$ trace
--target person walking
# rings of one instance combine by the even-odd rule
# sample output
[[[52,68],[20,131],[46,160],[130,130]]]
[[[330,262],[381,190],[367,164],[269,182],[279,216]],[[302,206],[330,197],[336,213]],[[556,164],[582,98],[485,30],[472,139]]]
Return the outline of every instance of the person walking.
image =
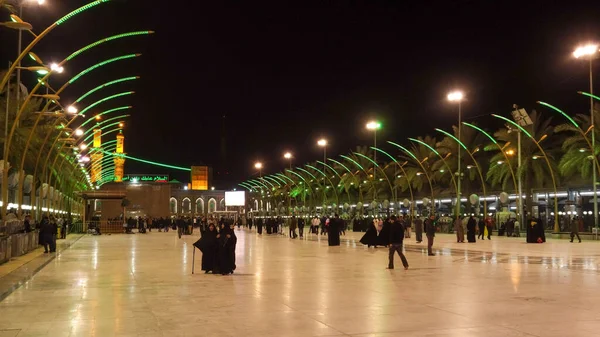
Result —
[[[298,225],[299,237],[302,238],[303,238],[304,229],[305,225],[305,219],[302,217],[301,216],[298,220]]]
[[[405,230],[401,222],[396,221],[396,216],[392,215],[390,219],[389,253],[389,258],[388,269],[394,269],[394,256],[396,251],[400,257],[405,270],[407,270],[409,267],[408,261],[403,253],[403,241],[405,234]]]
[[[487,236],[488,240],[491,240],[491,237],[494,226],[494,222],[491,217],[486,217],[485,222],[486,227],[488,235]]]
[[[295,215],[294,214],[291,218],[289,229],[289,234],[290,238],[295,239],[297,238],[296,229],[298,226],[298,220],[297,220]]]
[[[457,239],[457,243],[464,243],[464,235],[463,220],[462,216],[459,216],[454,222],[454,228],[456,235]]]
[[[427,239],[428,251],[428,256],[436,256],[433,252],[432,247],[433,246],[436,229],[435,224],[435,217],[432,213],[429,218],[424,222]]]
[[[477,237],[478,239],[480,238],[483,240],[485,240],[485,230],[486,226],[485,221],[481,218],[480,218],[477,224],[478,224],[478,228],[479,232]]]
[[[579,223],[578,218],[576,215],[572,220],[570,224],[571,226],[571,230],[570,235],[571,239],[570,242],[572,243],[574,239],[575,236],[577,236],[579,243],[581,243],[581,239],[579,235]]]
[[[415,228],[416,242],[416,243],[420,243],[422,242],[423,226],[423,222],[418,215],[414,221]]]

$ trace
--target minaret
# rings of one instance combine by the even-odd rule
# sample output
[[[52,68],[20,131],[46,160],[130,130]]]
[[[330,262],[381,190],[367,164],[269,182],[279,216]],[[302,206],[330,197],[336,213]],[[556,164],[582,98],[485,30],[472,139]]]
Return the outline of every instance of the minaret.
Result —
[[[102,176],[102,167],[103,153],[101,149],[101,136],[102,132],[100,128],[94,129],[93,145],[90,156],[92,161],[91,178],[92,183],[100,181]]]
[[[114,182],[122,182],[124,173],[124,165],[125,161],[124,152],[124,136],[121,129],[118,135],[117,133],[116,139],[117,139],[115,156],[114,157],[115,171],[114,175],[115,177]]]

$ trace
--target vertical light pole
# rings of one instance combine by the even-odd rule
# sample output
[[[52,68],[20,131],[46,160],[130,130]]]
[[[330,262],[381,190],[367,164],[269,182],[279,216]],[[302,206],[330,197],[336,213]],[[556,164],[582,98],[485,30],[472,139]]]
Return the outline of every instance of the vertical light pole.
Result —
[[[374,135],[374,147],[377,148],[377,130],[381,128],[381,123],[380,123],[376,121],[371,121],[366,124],[366,128],[373,131]],[[373,180],[374,196],[374,200],[376,199],[377,191],[376,186],[375,188],[376,176],[376,155],[377,151],[373,151],[373,159],[374,163],[373,170]]]
[[[328,144],[328,143],[326,139],[322,138],[323,139],[318,140],[317,144],[319,145],[317,146],[323,147],[324,154],[323,161],[325,164],[327,161],[326,148]],[[324,171],[326,168],[324,164],[324,166]]]
[[[261,177],[262,179],[262,170],[263,164],[260,162],[256,162],[254,165],[254,166],[259,172],[259,181]],[[263,198],[262,197],[262,188],[261,191],[261,202]]]
[[[448,94],[447,97],[450,102],[458,102],[458,138],[460,144],[461,140],[461,127],[462,123],[461,108],[461,103],[465,95],[460,91],[453,91]],[[458,146],[457,161],[457,173],[458,177],[457,186],[457,211],[456,216],[458,220],[461,210],[461,183],[462,179],[461,166],[461,148],[462,147]],[[484,215],[488,211],[484,210]]]
[[[592,127],[591,136],[591,143],[593,151],[592,155],[596,157],[595,142],[595,131],[593,127],[595,126],[594,117],[594,109],[593,107],[594,103],[592,95],[593,95],[593,59],[599,50],[599,45],[590,44],[578,48],[573,52],[573,56],[576,58],[588,57],[589,61],[589,81],[590,103],[590,123]],[[595,169],[593,169],[593,193],[594,215],[594,226],[596,230],[595,239],[598,240],[598,211],[597,188],[597,173]]]
[[[289,168],[291,171],[292,167],[292,159],[293,157],[291,153],[290,152],[286,152],[284,155],[284,158],[288,160],[289,164]],[[292,216],[291,215],[291,185],[289,185],[290,192],[289,190],[288,195],[288,215]]]

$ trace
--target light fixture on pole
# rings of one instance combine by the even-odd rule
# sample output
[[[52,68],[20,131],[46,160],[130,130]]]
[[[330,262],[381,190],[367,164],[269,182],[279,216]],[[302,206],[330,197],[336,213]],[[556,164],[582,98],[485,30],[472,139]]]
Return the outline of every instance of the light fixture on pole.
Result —
[[[254,165],[255,168],[259,170],[259,177],[262,177],[262,170],[263,166],[261,162],[256,162]]]
[[[66,112],[70,114],[75,114],[79,111],[78,110],[75,106],[72,105],[67,107]]]
[[[525,109],[519,109],[518,105],[513,104],[513,108],[515,109],[512,113],[513,120],[520,126],[524,127],[532,125],[533,123],[531,119]],[[518,195],[516,201],[517,203],[520,226],[525,226],[525,222],[526,220],[524,216],[523,204],[522,179],[522,175],[518,169],[517,173]],[[522,163],[521,148],[521,130],[512,128],[509,123],[509,132],[517,132],[517,167],[521,167]],[[546,214],[547,216],[549,212],[547,210]]]
[[[373,131],[374,135],[374,147],[377,148],[377,132],[381,127],[381,123],[376,121],[371,121],[366,124],[366,128]],[[373,151],[373,159],[374,163],[373,170],[373,184],[375,183],[376,179],[376,155],[377,151]],[[374,195],[376,195],[376,190],[377,190],[374,186]]]
[[[593,88],[593,60],[599,51],[599,46],[595,44],[589,44],[577,48],[573,53],[574,58],[589,58],[589,82],[590,104],[590,127],[594,128],[595,124],[594,113]],[[598,209],[597,186],[597,173],[595,167],[592,170],[593,177],[592,181],[593,187],[593,196],[594,218],[594,227],[596,230],[595,239],[598,240]],[[592,128],[591,135],[591,147],[595,150],[595,130]],[[596,156],[596,153],[592,153],[593,156]]]
[[[291,153],[290,152],[286,152],[283,157],[289,161],[289,167],[291,171],[292,161],[291,159],[293,158],[293,157]]]
[[[461,146],[458,146],[457,157],[457,204],[456,217],[459,218],[461,211],[461,182],[462,178],[461,165]],[[462,125],[461,106],[462,101],[464,98],[464,94],[460,91],[454,91],[447,94],[447,99],[451,102],[458,102],[458,138],[460,144],[461,140],[461,123]],[[484,215],[488,211],[484,210]]]
[[[323,147],[324,158],[323,163],[326,163],[327,161],[326,148],[328,143],[326,139],[322,138],[323,139],[318,140],[317,144],[319,145],[317,146]],[[324,170],[326,169],[324,164]]]

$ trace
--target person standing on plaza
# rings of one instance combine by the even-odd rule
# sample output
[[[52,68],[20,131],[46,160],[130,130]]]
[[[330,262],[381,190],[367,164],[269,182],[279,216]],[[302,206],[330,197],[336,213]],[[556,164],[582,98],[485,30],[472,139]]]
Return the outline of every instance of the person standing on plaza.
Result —
[[[234,270],[236,269],[235,260],[235,250],[237,239],[233,229],[233,225],[229,225],[223,224],[220,232],[219,243],[218,255],[219,263],[219,272],[223,275],[233,274]]]
[[[207,231],[204,232],[201,239],[196,243],[194,245],[199,248],[202,253],[202,269],[205,273],[214,272],[216,269],[216,264],[218,244],[217,232],[214,224],[210,224]]]
[[[342,220],[340,219],[338,214],[336,213],[333,218],[329,219],[328,230],[327,234],[328,236],[328,242],[329,246],[339,246],[340,244],[340,229],[343,224],[342,225]]]
[[[414,221],[415,228],[416,240],[417,243],[421,243],[422,242],[423,226],[423,222],[418,215]]]
[[[403,252],[403,241],[405,234],[405,230],[401,222],[396,220],[396,216],[392,215],[389,221],[390,223],[390,235],[388,239],[389,241],[389,258],[388,269],[394,269],[394,256],[396,251],[400,257],[405,270],[407,270],[409,266],[406,258]]]
[[[253,230],[252,229],[253,223],[253,217],[249,217],[247,221],[249,231]]]
[[[494,226],[494,222],[491,217],[489,217],[489,216],[485,218],[485,226],[487,230],[488,235],[487,236],[488,240],[491,240],[491,237]]]
[[[383,246],[388,247],[389,243],[390,227],[390,219],[387,219],[382,225],[378,238],[379,245]]]
[[[434,239],[436,230],[435,221],[435,217],[432,213],[429,218],[425,220],[424,224],[427,238],[428,252],[428,256],[435,256],[432,249],[434,243]]]
[[[263,229],[263,218],[261,217],[260,216],[257,220],[257,233],[260,235],[262,235]]]
[[[470,216],[467,223],[467,239],[469,243],[473,243],[476,242],[476,233],[477,223],[476,219],[472,216]]]
[[[304,217],[300,217],[299,219],[298,217],[298,225],[299,237],[302,238],[303,238],[303,236],[305,225],[305,221]]]
[[[52,242],[52,227],[49,220],[48,216],[45,215],[40,222],[39,241],[38,241],[40,245],[44,246],[44,253],[49,253],[49,248],[51,248]]]
[[[296,230],[298,226],[298,220],[297,220],[295,215],[294,215],[291,217],[289,229],[289,234],[290,238],[295,239],[297,238]]]
[[[319,218],[316,216],[312,218],[311,223],[311,233],[319,235],[318,234],[318,230],[320,222]]]
[[[477,223],[478,228],[479,232],[477,237],[478,239],[480,238],[483,240],[485,240],[485,233],[486,225],[484,220],[480,217]]]
[[[181,239],[184,229],[185,225],[185,222],[182,216],[180,216],[176,221],[176,225],[178,233],[178,238]]]
[[[464,235],[463,220],[462,216],[459,216],[454,222],[454,230],[456,234],[457,239],[457,243],[464,243]]]
[[[363,245],[367,245],[369,249],[372,246],[377,247],[378,243],[378,232],[375,223],[375,221],[372,222],[371,221],[369,227],[366,232],[360,240],[360,241]]]
[[[571,221],[570,226],[571,224],[570,240],[571,244],[573,241],[575,236],[577,236],[577,238],[579,241],[579,243],[581,243],[581,239],[579,235],[579,221],[577,216],[575,216]]]
[[[403,214],[399,220],[401,223],[401,224],[405,230],[405,238],[411,238],[411,223],[407,217],[406,214]]]

